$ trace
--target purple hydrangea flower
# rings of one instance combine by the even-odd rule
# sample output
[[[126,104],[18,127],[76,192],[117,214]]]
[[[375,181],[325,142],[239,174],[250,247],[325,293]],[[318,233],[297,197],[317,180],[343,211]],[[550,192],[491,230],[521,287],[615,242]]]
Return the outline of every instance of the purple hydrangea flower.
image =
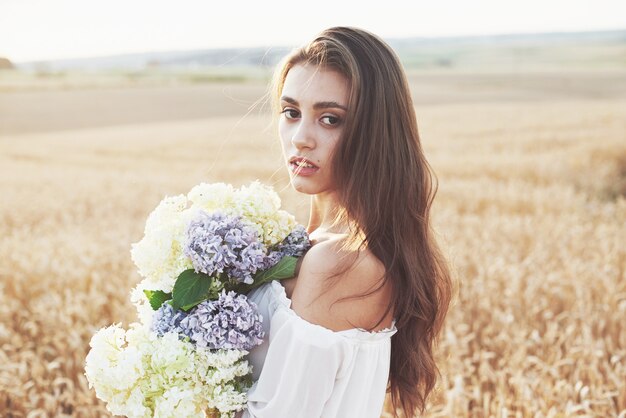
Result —
[[[278,250],[285,256],[301,257],[311,246],[308,234],[304,226],[298,224],[292,231],[278,246]]]
[[[228,216],[218,212],[210,214],[201,211],[198,215],[189,225],[187,229],[187,239],[184,249],[184,254],[191,258],[195,271],[211,275],[218,273],[225,273],[229,276],[247,284],[253,283],[253,276],[257,271],[265,267],[266,248],[258,239],[256,231],[236,216]]]
[[[184,332],[180,326],[181,321],[187,316],[187,313],[181,310],[175,310],[168,302],[162,304],[158,310],[154,312],[151,326],[151,330],[155,332],[159,336],[161,336],[168,332],[175,332],[179,334],[184,334]]]
[[[301,257],[311,246],[308,234],[304,226],[298,224],[292,231],[282,242],[278,244],[274,250],[269,253],[265,259],[265,264],[264,269],[267,269],[275,265],[283,258],[287,256]]]
[[[249,350],[255,346],[261,344],[264,334],[262,326],[262,315],[258,312],[256,304],[252,302],[243,294],[237,294],[233,291],[227,292],[223,290],[217,301],[204,301],[191,311],[189,315],[180,322],[182,333],[189,336],[198,346],[213,349],[232,349]]]

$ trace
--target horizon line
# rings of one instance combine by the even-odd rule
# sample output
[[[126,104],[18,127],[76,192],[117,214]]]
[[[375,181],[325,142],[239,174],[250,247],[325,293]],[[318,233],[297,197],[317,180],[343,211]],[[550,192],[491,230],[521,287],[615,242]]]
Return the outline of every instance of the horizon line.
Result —
[[[204,47],[172,49],[148,49],[128,52],[108,53],[100,55],[76,56],[68,56],[55,58],[39,59],[33,59],[14,61],[8,56],[0,56],[0,58],[4,58],[8,59],[15,64],[25,64],[48,63],[56,61],[72,61],[119,57],[148,54],[182,53],[186,52],[203,51],[238,50],[267,48],[268,50],[274,48],[278,49],[283,48],[294,48],[298,45],[257,45],[224,47]],[[577,34],[620,32],[626,32],[626,27],[620,28],[608,28],[581,30],[562,30],[546,31],[524,32],[504,32],[484,34],[472,34],[438,35],[432,36],[422,35],[395,37],[388,37],[380,36],[386,41],[411,40],[422,39],[426,40],[449,39],[470,39],[513,36],[538,35],[554,35]]]

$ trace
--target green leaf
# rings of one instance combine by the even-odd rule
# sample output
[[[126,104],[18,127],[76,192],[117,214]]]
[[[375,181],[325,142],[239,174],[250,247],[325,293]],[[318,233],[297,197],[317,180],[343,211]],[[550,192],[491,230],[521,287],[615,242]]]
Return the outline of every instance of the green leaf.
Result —
[[[254,278],[254,282],[250,284],[239,283],[233,286],[227,286],[227,290],[233,290],[237,293],[245,294],[258,287],[273,280],[280,280],[294,277],[297,263],[299,257],[287,256],[281,259],[278,263],[269,269],[256,274]]]
[[[209,291],[213,278],[207,274],[201,273],[196,273],[194,269],[189,269],[182,272],[177,279],[174,285],[173,290],[172,307],[175,309],[179,309],[188,310],[207,299]]]
[[[290,278],[294,276],[298,257],[287,256],[282,258],[278,263],[269,269],[262,272],[256,275],[254,279],[254,287],[261,284],[269,282],[273,280],[278,280]]]
[[[290,278],[294,276],[298,257],[286,256],[281,259],[278,263],[269,269],[259,274],[256,278],[260,280],[267,281]]]
[[[144,294],[145,294],[153,310],[158,310],[164,302],[172,298],[172,293],[166,293],[160,290],[144,290]]]

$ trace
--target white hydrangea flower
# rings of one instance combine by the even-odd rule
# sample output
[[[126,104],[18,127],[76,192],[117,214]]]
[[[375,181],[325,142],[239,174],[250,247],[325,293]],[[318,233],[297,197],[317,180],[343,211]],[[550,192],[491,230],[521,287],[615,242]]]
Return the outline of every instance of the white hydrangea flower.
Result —
[[[204,412],[200,409],[198,404],[193,400],[198,397],[192,388],[187,388],[180,386],[176,386],[168,389],[163,393],[163,395],[156,399],[156,403],[154,413],[155,418],[159,417],[166,418],[177,417],[204,418],[205,416]]]
[[[127,331],[116,325],[102,329],[95,334],[90,343],[92,348],[87,357],[85,370],[90,386],[95,388],[97,396],[107,403],[107,409],[114,414],[132,417],[204,417],[207,408],[216,407],[226,416],[234,416],[231,412],[242,409],[247,401],[247,392],[238,392],[233,384],[237,378],[248,376],[252,369],[244,358],[247,352],[240,350],[223,350],[213,351],[195,348],[191,343],[181,340],[173,333],[167,333],[161,337],[134,322]]]
[[[255,181],[249,187],[243,186],[236,192],[236,213],[242,216],[254,226],[264,243],[269,246],[279,243],[295,228],[296,224],[295,217],[285,211],[279,209],[281,203],[279,197],[272,188]]]
[[[150,409],[144,406],[145,398],[144,394],[140,387],[135,387],[128,396],[125,392],[116,394],[111,402],[107,405],[107,409],[115,415],[125,415],[129,417],[148,418],[152,416]]]
[[[131,257],[138,268],[140,274],[151,282],[150,289],[170,292],[179,274],[183,271],[193,267],[191,260],[182,252],[185,238],[185,228],[189,221],[191,215],[186,208],[188,203],[184,194],[173,197],[166,197],[149,216],[145,228],[145,234],[142,240],[132,245]]]
[[[139,381],[144,373],[142,354],[136,347],[126,347],[125,331],[117,324],[102,329],[93,336],[90,342],[91,349],[86,358],[85,374],[89,382],[89,386],[95,388],[96,394],[99,398],[110,402],[110,411],[115,414],[127,414],[126,408],[130,408],[140,414],[135,416],[143,416],[145,408],[137,407],[137,401],[143,404],[143,397],[134,390]]]
[[[209,385],[213,385],[217,386],[223,383],[231,381],[236,377],[245,375],[251,372],[251,367],[246,360],[245,362],[240,362],[227,367],[219,368],[211,375],[207,376],[206,380]]]
[[[212,368],[223,368],[228,367],[238,362],[248,354],[248,351],[242,350],[218,350],[198,349],[198,355],[203,357],[203,363]]]
[[[237,405],[244,404],[247,402],[247,394],[238,392],[234,386],[228,384],[226,385],[218,386],[213,390],[212,395],[209,400],[209,407],[219,409],[221,413],[228,412],[234,412],[238,410]]]
[[[232,185],[223,183],[214,183],[212,184],[202,183],[193,187],[187,196],[188,200],[195,206],[203,209],[209,213],[225,208],[232,208],[235,204],[234,200],[235,192]]]
[[[151,306],[143,290],[153,290],[151,282],[147,280],[142,280],[130,293],[130,300],[135,305],[140,323],[147,329],[151,328],[154,312],[155,312]]]

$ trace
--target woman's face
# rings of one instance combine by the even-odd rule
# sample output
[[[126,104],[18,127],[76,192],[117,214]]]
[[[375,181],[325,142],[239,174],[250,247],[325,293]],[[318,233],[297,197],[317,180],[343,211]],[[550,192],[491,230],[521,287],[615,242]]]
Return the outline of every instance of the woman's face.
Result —
[[[333,191],[334,187],[331,175],[331,154],[342,133],[345,122],[349,92],[348,80],[341,74],[335,71],[309,65],[296,65],[289,70],[284,83],[280,100],[279,132],[283,153],[290,175],[293,187],[302,193],[313,194]]]

